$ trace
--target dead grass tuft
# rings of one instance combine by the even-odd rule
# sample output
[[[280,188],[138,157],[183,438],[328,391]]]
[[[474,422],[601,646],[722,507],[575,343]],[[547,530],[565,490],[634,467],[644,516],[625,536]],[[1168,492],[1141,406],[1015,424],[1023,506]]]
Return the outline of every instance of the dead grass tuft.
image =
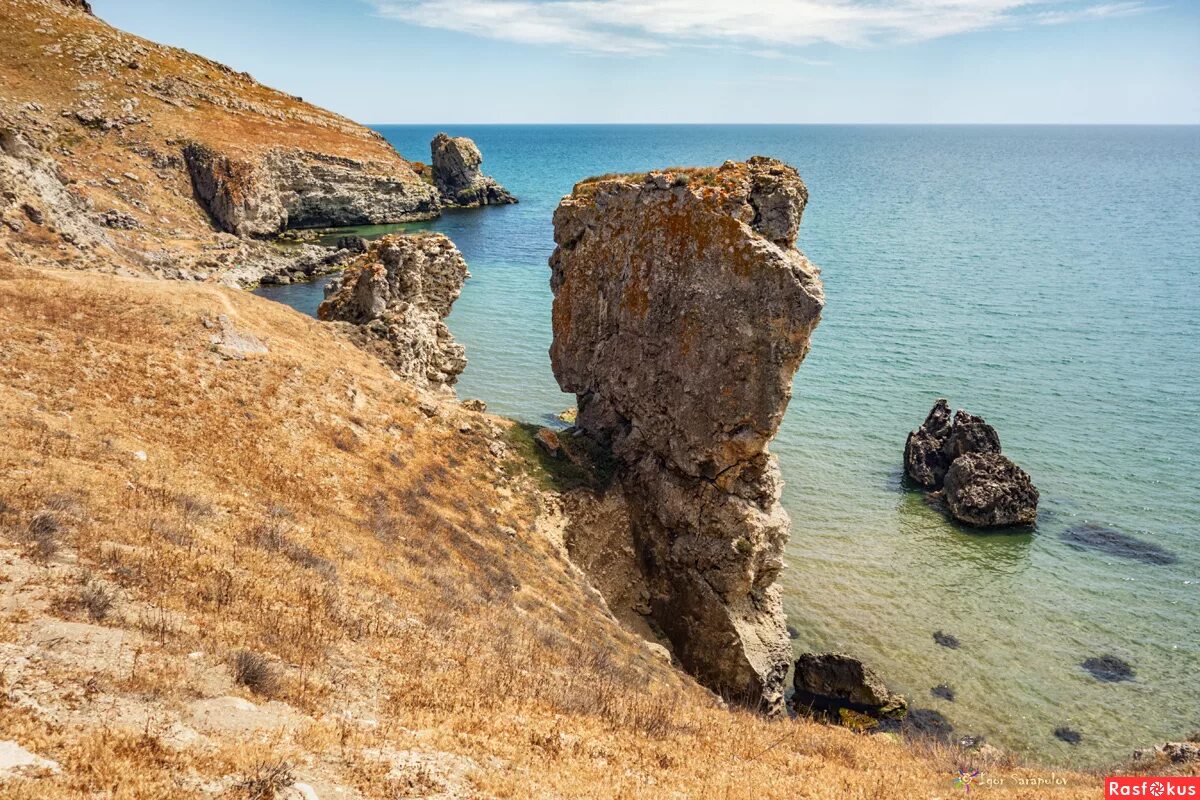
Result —
[[[43,511],[34,515],[26,525],[24,538],[33,556],[42,561],[47,561],[57,554],[61,547],[60,537],[64,531],[64,525],[57,514],[52,511]]]
[[[263,655],[247,649],[238,650],[232,657],[231,664],[234,680],[259,695],[270,696],[278,690],[278,677],[275,670],[268,659]]]
[[[250,772],[235,785],[236,796],[242,800],[277,800],[283,791],[295,783],[291,765],[285,762],[258,762]]]

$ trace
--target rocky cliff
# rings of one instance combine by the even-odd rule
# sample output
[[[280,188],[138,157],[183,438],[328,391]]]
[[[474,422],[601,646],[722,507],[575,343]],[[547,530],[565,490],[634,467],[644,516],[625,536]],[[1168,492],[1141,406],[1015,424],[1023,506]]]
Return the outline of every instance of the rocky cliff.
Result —
[[[511,204],[518,200],[492,178],[481,174],[482,156],[474,141],[465,137],[453,137],[440,132],[431,142],[431,167],[432,179],[444,204],[462,207]]]
[[[552,363],[559,385],[578,396],[577,432],[610,451],[618,466],[612,492],[620,492],[626,509],[629,549],[637,561],[628,572],[640,581],[651,626],[664,632],[680,662],[715,692],[773,713],[781,710],[790,652],[776,580],[790,523],[779,502],[781,479],[775,458],[766,451],[790,400],[792,377],[806,353],[824,301],[818,270],[794,246],[808,191],[793,168],[771,159],[757,158],[708,170],[680,170],[593,179],[579,184],[557,209],[551,284],[554,293]],[[592,532],[575,530],[569,543],[580,550]]]
[[[0,251],[22,261],[179,278],[219,276],[231,282],[251,283],[274,271],[289,271],[288,253],[246,237],[268,236],[290,227],[405,221],[437,215],[440,205],[438,192],[376,132],[256,82],[251,76],[190,53],[150,42],[114,29],[87,12],[87,4],[70,0],[0,0],[0,125],[6,132],[5,198],[0,209]],[[71,224],[59,224],[64,202],[78,209]]]
[[[317,310],[321,320],[345,323],[342,330],[356,343],[379,357],[399,375],[422,387],[451,387],[466,365],[465,349],[454,340],[444,322],[468,275],[466,261],[448,237],[431,233],[401,236],[388,236],[371,244],[367,252],[348,265],[341,277],[327,287],[328,297]]]

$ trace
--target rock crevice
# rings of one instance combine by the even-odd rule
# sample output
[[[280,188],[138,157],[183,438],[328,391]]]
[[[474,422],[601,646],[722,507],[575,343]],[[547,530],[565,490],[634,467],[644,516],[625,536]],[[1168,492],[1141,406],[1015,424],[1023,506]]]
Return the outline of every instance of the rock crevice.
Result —
[[[648,616],[665,635],[682,665],[722,696],[772,712],[781,710],[790,652],[776,580],[790,523],[779,502],[782,484],[776,459],[766,451],[790,399],[792,378],[807,351],[824,302],[818,270],[793,246],[808,193],[794,169],[774,160],[757,158],[706,170],[683,170],[585,180],[560,204],[554,219],[557,248],[551,259],[554,335],[550,358],[560,387],[578,395],[577,432],[610,451],[618,469],[610,491],[622,493],[638,576],[645,582]],[[588,539],[586,528],[569,536],[568,543]]]

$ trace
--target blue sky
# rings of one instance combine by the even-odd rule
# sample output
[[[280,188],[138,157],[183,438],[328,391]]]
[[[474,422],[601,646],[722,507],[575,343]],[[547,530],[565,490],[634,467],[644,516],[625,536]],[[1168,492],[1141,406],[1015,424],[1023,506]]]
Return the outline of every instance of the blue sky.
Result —
[[[1200,0],[671,0],[192,0],[92,0],[97,15],[127,31],[214,57],[271,85],[367,123],[637,122],[761,123],[1200,123]]]

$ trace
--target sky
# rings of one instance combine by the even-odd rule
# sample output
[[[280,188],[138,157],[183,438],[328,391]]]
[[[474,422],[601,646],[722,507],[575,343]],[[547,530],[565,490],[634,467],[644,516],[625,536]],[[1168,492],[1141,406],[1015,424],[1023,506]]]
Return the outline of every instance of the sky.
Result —
[[[287,0],[92,0],[96,14],[119,28],[216,59],[269,84],[365,123],[1071,123],[1200,124],[1200,0]]]

